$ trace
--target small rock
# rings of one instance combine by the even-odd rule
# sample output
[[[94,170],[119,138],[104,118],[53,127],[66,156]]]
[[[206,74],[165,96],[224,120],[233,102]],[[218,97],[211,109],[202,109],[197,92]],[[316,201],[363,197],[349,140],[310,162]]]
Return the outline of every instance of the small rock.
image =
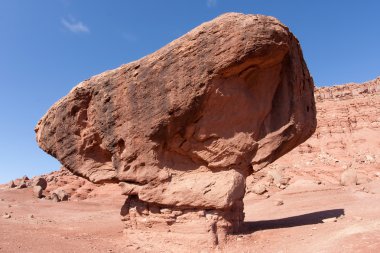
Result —
[[[31,213],[28,217],[32,219],[34,218],[34,215],[32,214]]]
[[[38,178],[34,178],[33,181],[32,185],[35,186],[41,186],[42,190],[45,190],[47,187],[47,180],[46,182],[45,178],[41,177],[36,177]]]
[[[5,213],[2,217],[2,218],[7,219],[11,218],[11,215],[7,213]]]
[[[53,202],[60,202],[60,201],[57,194],[53,192],[50,197]]]
[[[267,172],[267,176],[273,180],[272,182],[276,185],[281,183],[280,182],[282,178],[282,177],[281,173],[277,170],[271,170]]]
[[[290,179],[291,178],[285,177],[277,170],[270,170],[269,172],[268,170],[267,176],[273,183],[275,185],[279,188],[282,186],[280,185],[287,185],[289,183]]]
[[[327,218],[322,220],[323,223],[330,223],[337,222],[337,218],[335,217],[331,217],[333,218]]]
[[[35,185],[33,188],[33,192],[34,196],[38,198],[42,198],[43,188],[39,185]]]
[[[375,172],[375,175],[376,177],[380,177],[380,172]]]
[[[62,189],[57,189],[59,190],[55,190],[51,195],[53,201],[57,202],[64,201],[68,201],[69,195]],[[58,200],[59,201],[55,201],[54,198],[57,198]]]
[[[179,210],[176,210],[171,213],[175,216],[179,216],[183,214],[183,212]]]
[[[16,185],[13,180],[11,180],[8,185],[9,188],[15,188],[16,186]]]
[[[2,199],[1,197],[0,201],[4,201],[3,197]]]
[[[360,190],[366,193],[370,193],[369,192],[368,188],[367,188],[363,186],[363,187],[360,188]]]
[[[365,155],[366,160],[371,163],[375,161],[374,157],[371,155],[367,155],[369,154]]]
[[[267,190],[266,191],[266,186],[264,184],[260,183],[256,183],[253,187],[252,190],[255,194],[260,195],[264,194]]]
[[[279,188],[281,189],[285,189],[286,187],[286,185],[280,185]]]
[[[163,208],[159,211],[163,214],[170,214],[173,212],[171,210],[166,208]]]
[[[275,200],[275,205],[278,206],[280,206],[284,204],[283,200],[277,200],[276,202]]]
[[[27,188],[27,185],[25,181],[23,179],[16,187],[16,189],[20,189]]]
[[[197,212],[197,215],[200,217],[205,217],[205,215],[206,215],[204,210],[201,210]]]
[[[31,179],[27,178],[29,177],[25,175],[22,177],[22,181],[29,181]]]
[[[350,168],[342,172],[341,176],[340,177],[340,183],[343,187],[344,186],[356,185],[358,180],[357,175],[356,169]]]
[[[290,179],[289,177],[282,177],[279,182],[281,186],[282,185],[287,185],[289,183]]]
[[[317,227],[312,227],[312,230],[317,230]]]

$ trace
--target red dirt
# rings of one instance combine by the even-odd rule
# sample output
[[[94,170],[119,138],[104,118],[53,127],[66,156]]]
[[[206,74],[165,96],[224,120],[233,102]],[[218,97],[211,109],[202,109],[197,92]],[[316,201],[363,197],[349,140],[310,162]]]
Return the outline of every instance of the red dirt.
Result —
[[[315,184],[310,181],[300,181],[291,185],[286,189],[273,194],[269,198],[259,200],[256,195],[248,195],[245,199],[245,232],[238,235],[229,236],[227,246],[219,249],[224,252],[380,252],[380,178],[372,182],[362,185],[350,187],[344,187],[336,185]],[[155,242],[147,242],[143,245],[129,245],[127,239],[122,233],[123,225],[119,217],[120,207],[125,200],[123,196],[111,194],[99,196],[86,200],[55,203],[48,200],[33,198],[31,189],[7,189],[3,187],[0,191],[0,214],[10,213],[12,217],[8,219],[0,218],[0,252],[137,252],[176,252],[176,248],[165,248],[167,244],[162,244],[160,249],[151,249]],[[196,245],[185,245],[193,252],[202,252]],[[323,223],[322,219],[338,217],[336,222]],[[275,201],[281,199],[285,204],[276,207]],[[206,253],[210,249],[204,249]],[[361,190],[365,186],[365,191]]]

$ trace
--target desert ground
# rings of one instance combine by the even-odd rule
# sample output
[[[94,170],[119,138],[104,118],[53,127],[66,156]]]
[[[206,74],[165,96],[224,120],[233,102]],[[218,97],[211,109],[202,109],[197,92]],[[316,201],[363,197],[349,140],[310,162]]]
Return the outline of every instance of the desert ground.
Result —
[[[244,199],[245,205],[245,230],[239,234],[229,236],[226,246],[214,250],[224,252],[361,252],[380,252],[380,178],[376,178],[371,182],[355,186],[346,187],[334,184],[327,184],[305,179],[300,179],[290,185],[285,189],[274,193],[269,197],[250,194]],[[10,218],[1,217],[0,222],[0,252],[177,252],[175,248],[166,248],[164,244],[160,249],[154,248],[148,241],[143,245],[130,245],[127,238],[123,235],[123,225],[120,219],[120,207],[125,200],[124,196],[113,194],[113,190],[117,192],[117,187],[108,187],[109,193],[78,201],[66,201],[57,203],[49,200],[35,198],[31,188],[19,189],[7,189],[4,185],[0,191],[0,211],[2,215],[9,214]],[[199,249],[194,245],[187,245],[189,249],[197,249],[192,252],[207,252],[211,249]],[[278,201],[282,201],[283,205],[278,205]]]

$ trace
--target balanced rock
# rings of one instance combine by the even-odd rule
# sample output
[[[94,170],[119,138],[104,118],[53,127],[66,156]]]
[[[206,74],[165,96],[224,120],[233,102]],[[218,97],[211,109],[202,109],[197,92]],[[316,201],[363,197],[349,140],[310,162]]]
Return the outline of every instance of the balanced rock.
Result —
[[[54,105],[39,122],[35,129],[39,146],[48,153],[57,158],[67,169],[96,183],[117,182],[121,183],[123,193],[128,196],[121,212],[128,232],[132,228],[134,235],[138,236],[138,231],[157,231],[157,235],[164,236],[163,231],[190,231],[204,239],[206,233],[215,236],[210,241],[220,241],[224,234],[238,230],[244,219],[243,204],[246,177],[266,166],[304,141],[314,132],[316,125],[316,116],[313,92],[314,84],[303,58],[299,43],[288,28],[272,17],[229,13],[203,24],[154,53],[139,60],[100,74],[80,83]]]
[[[47,187],[47,182],[45,178],[41,177],[37,177],[33,179],[32,185],[35,186],[41,186],[42,190],[45,190]]]

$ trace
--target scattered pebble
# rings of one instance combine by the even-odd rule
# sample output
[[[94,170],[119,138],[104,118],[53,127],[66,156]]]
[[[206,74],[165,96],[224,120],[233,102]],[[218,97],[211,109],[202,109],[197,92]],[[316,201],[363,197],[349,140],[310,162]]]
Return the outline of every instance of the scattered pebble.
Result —
[[[7,213],[5,213],[2,217],[2,218],[7,219],[11,218],[11,215]]]
[[[360,188],[360,190],[366,193],[369,193],[369,190],[365,187],[364,186]]]
[[[35,217],[33,216],[35,215],[31,214],[30,213],[29,218],[33,219]]]
[[[276,202],[275,200],[275,205],[278,206],[280,206],[284,204],[283,200],[277,200]]]
[[[260,195],[264,194],[267,190],[266,191],[266,187],[265,185],[261,183],[258,183],[254,185],[252,189],[252,190],[255,194]]]

